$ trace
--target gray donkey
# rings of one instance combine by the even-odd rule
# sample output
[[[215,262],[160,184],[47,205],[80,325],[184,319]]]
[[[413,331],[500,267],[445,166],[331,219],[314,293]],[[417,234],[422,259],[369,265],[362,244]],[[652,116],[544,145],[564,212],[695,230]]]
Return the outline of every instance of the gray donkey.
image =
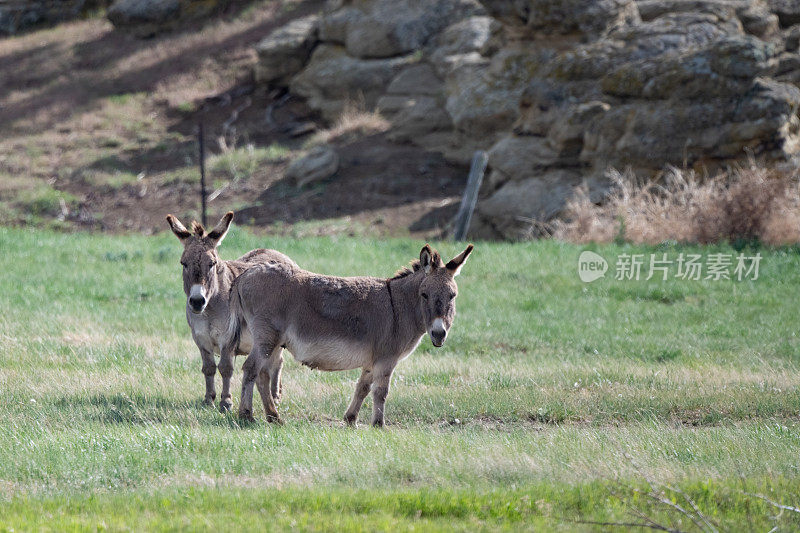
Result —
[[[232,346],[238,343],[248,328],[253,340],[253,347],[243,366],[242,395],[239,410],[241,418],[252,419],[253,385],[258,386],[268,421],[281,422],[273,400],[280,381],[283,348],[288,349],[299,362],[313,368],[328,371],[362,369],[352,401],[344,416],[348,424],[355,425],[359,409],[371,388],[373,396],[372,424],[381,428],[384,423],[384,409],[392,373],[398,362],[412,353],[427,331],[434,346],[442,346],[455,317],[456,277],[473,248],[472,244],[445,265],[429,244],[421,249],[420,258],[388,279],[368,277],[333,277],[313,273],[286,262],[254,266],[237,278],[231,288],[228,342]]]
[[[231,285],[236,277],[252,265],[284,265],[290,268],[299,268],[288,256],[274,250],[256,249],[233,261],[221,261],[217,253],[217,248],[224,238],[233,219],[233,212],[228,212],[208,234],[200,223],[193,222],[191,231],[187,230],[179,220],[171,214],[166,217],[173,232],[185,247],[181,259],[184,292],[187,296],[186,315],[194,341],[200,351],[202,362],[202,371],[205,376],[206,388],[204,402],[212,406],[216,396],[214,380],[217,368],[214,351],[221,352],[219,371],[222,377],[222,390],[220,410],[226,412],[232,407],[230,381],[233,371],[233,355],[246,354],[251,350],[252,343],[250,335],[243,335],[236,344],[222,350],[224,337],[229,321],[229,308],[228,299]]]

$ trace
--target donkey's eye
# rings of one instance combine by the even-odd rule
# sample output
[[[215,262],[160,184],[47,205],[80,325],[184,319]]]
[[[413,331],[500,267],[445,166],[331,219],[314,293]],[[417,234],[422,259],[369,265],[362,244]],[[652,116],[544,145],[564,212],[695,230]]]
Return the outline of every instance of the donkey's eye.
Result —
[[[451,300],[455,298],[456,296],[456,294],[454,293],[449,293],[449,299]]]
[[[183,268],[187,268],[187,264],[183,261],[181,261],[180,264],[181,264]]]
[[[422,298],[426,300],[428,299],[428,294],[423,292],[424,293],[421,293]]]

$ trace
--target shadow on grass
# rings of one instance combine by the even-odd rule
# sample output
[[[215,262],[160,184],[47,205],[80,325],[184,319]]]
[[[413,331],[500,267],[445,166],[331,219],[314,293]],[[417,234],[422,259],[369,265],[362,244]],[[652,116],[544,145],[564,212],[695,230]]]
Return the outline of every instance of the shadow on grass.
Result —
[[[121,394],[100,394],[87,397],[61,397],[54,402],[55,408],[68,410],[75,414],[76,410],[87,420],[106,424],[145,425],[165,423],[173,423],[189,425],[201,425],[215,427],[244,428],[258,425],[258,422],[250,422],[242,420],[232,413],[220,413],[217,405],[211,406],[205,405],[200,398],[194,401],[188,401],[169,398],[159,395]]]

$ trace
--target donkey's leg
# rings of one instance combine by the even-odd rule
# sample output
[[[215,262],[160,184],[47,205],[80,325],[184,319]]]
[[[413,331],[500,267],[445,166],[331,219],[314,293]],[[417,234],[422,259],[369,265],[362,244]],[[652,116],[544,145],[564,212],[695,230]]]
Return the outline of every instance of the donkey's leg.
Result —
[[[218,367],[222,380],[222,388],[220,404],[220,411],[224,413],[228,411],[232,408],[232,397],[230,387],[231,378],[234,370],[233,358],[233,354],[229,352],[221,354],[220,361]]]
[[[239,417],[251,421],[253,420],[252,408],[253,394],[253,390],[260,365],[262,364],[263,358],[260,353],[260,349],[259,345],[254,343],[253,348],[244,363],[242,369],[243,370],[241,395],[238,413]]]
[[[362,369],[361,375],[356,385],[354,396],[344,416],[344,420],[348,425],[355,426],[359,411],[365,398],[369,392],[373,379],[372,371],[367,369]]]
[[[391,378],[396,362],[392,362],[392,365],[384,365],[374,368],[374,374],[372,391],[373,399],[373,409],[372,424],[376,427],[384,427],[384,415],[385,403],[389,390]]]
[[[270,355],[260,367],[256,381],[257,386],[262,400],[267,420],[270,422],[282,423],[274,402],[273,395],[273,391],[276,387],[271,385],[272,379],[271,377],[275,370],[276,364],[279,368],[281,361],[280,346],[277,346],[272,349]]]
[[[216,396],[215,385],[215,376],[217,368],[213,352],[202,347],[199,347],[202,360],[202,373],[204,374],[205,378],[206,391],[203,403],[206,405],[213,405]]]
[[[246,419],[253,420],[252,410],[253,389],[262,368],[265,364],[269,355],[277,344],[278,334],[267,324],[255,324],[251,323],[250,325],[253,338],[253,346],[243,366],[242,389],[242,394],[239,409],[239,416]]]
[[[272,398],[276,402],[280,401],[282,393],[282,382],[281,378],[282,372],[283,358],[282,354],[283,348],[279,346],[275,348],[275,349],[271,357],[271,363],[269,368],[270,376],[270,386]]]

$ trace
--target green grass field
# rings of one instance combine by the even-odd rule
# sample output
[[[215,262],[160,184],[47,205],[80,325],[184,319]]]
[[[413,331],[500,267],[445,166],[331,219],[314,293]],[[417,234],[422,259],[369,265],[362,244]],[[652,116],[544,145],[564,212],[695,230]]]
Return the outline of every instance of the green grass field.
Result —
[[[369,398],[356,430],[340,422],[359,372],[314,372],[286,357],[281,427],[267,424],[257,400],[255,425],[201,406],[204,389],[199,357],[185,321],[177,239],[166,233],[155,237],[70,234],[0,228],[0,530],[192,529],[445,530],[596,529],[599,522],[656,524],[682,530],[797,530],[800,513],[774,505],[800,506],[800,340],[797,335],[800,252],[796,249],[764,250],[758,281],[616,281],[612,271],[592,284],[579,281],[576,261],[584,247],[549,241],[515,244],[479,243],[459,278],[458,318],[445,346],[436,350],[426,338],[415,353],[397,366],[387,404],[387,429],[369,428]],[[281,249],[306,268],[331,274],[387,276],[418,255],[422,243],[405,240],[377,241],[329,238],[295,240],[253,236],[234,228],[220,249],[223,258],[233,258],[256,246]],[[611,261],[620,253],[737,253],[730,248],[608,246],[590,247]],[[462,248],[442,242],[442,255],[453,256]],[[235,404],[243,358],[237,360]]]

